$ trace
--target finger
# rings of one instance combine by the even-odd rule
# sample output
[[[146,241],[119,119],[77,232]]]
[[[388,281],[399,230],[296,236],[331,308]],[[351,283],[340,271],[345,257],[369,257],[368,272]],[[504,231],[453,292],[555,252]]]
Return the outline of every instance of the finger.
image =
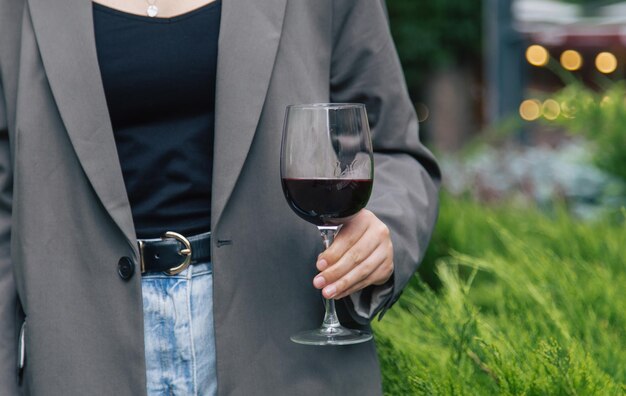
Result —
[[[325,273],[323,276],[327,284],[334,282],[338,279],[343,276],[367,257],[382,244],[385,244],[390,255],[393,255],[393,251],[389,228],[372,214],[372,218],[365,233],[361,237],[357,244],[348,250],[336,263],[329,266],[325,263],[317,268]]]
[[[331,246],[319,255],[317,265],[319,270],[323,271],[328,265],[332,265],[338,261],[361,237],[366,231],[370,223],[375,216],[370,211],[363,209],[343,225],[340,232],[337,235]]]
[[[346,275],[358,265],[372,255],[381,244],[381,241],[375,232],[366,232],[339,260],[334,264],[328,267],[315,277],[314,282],[314,286],[318,288],[322,288],[335,282]]]
[[[386,248],[388,256],[393,260],[393,254],[392,243],[389,234],[389,230],[382,222],[372,215],[373,219],[367,221],[371,223],[366,232],[357,243],[342,256],[339,261],[331,266],[318,266],[318,269],[323,268],[322,272],[315,277],[313,283],[316,288],[321,289],[331,284],[336,282],[347,274],[369,256],[382,245]],[[339,290],[339,287],[331,287],[327,293],[333,290]]]
[[[343,293],[367,278],[379,268],[383,264],[387,257],[387,253],[382,245],[373,251],[364,261],[343,275],[334,282],[329,282],[329,285],[323,289],[323,295],[327,298],[332,298]]]
[[[338,300],[346,297],[352,294],[365,288],[371,284],[367,282],[370,280],[367,277],[366,279],[361,281],[344,292],[333,297],[336,300]]]
[[[332,257],[335,252],[328,253],[332,258],[329,259],[326,252],[322,253],[317,263],[317,268],[320,272],[325,271],[332,266],[338,266],[336,274],[332,272],[325,275],[326,284],[333,282],[361,261],[379,245],[383,241],[387,241],[391,244],[390,232],[387,226],[383,223],[372,213],[368,211],[362,211],[363,214],[357,223],[353,223],[355,227],[359,227],[359,234],[354,233],[348,226],[346,233],[342,229],[342,233],[345,237],[340,240],[340,244],[346,243],[352,243],[351,247],[345,247],[341,244],[339,249],[344,253],[339,257]],[[368,245],[366,249],[355,248],[356,243],[360,243],[362,247]],[[360,232],[363,225],[365,226],[364,233]],[[360,239],[355,239],[356,235],[360,235]],[[371,242],[361,242],[367,240]]]
[[[381,285],[389,280],[393,273],[393,265],[392,261],[390,265],[384,265],[379,267],[372,273],[368,277],[354,285],[347,290],[340,294],[337,294],[334,298],[338,300],[346,297],[371,285]]]

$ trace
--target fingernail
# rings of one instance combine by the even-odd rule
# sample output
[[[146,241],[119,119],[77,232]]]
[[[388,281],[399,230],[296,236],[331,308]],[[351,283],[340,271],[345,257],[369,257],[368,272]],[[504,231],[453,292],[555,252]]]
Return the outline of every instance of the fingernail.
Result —
[[[327,297],[328,298],[332,298],[336,293],[336,288],[334,285],[330,285],[332,286],[329,286],[324,289],[324,293]]]
[[[326,260],[322,259],[317,262],[316,266],[319,271],[321,271],[325,270],[328,266],[328,264]]]
[[[326,282],[323,276],[318,276],[316,277],[315,277],[313,282],[315,287],[318,288],[323,288]]]

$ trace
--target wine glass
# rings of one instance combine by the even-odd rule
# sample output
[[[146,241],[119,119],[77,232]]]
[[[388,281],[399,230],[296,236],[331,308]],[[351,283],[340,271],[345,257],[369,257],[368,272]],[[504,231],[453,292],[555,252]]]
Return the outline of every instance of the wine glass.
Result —
[[[291,105],[286,108],[281,150],[281,174],[283,191],[289,205],[298,216],[318,227],[326,250],[331,245],[338,230],[345,221],[365,207],[371,193],[373,177],[373,159],[371,139],[365,106],[361,104],[341,103]],[[345,328],[339,323],[333,299],[324,299],[326,311],[322,326],[315,330],[305,331],[292,336],[291,340],[297,343],[309,345],[344,345],[364,342],[373,338],[370,332]]]

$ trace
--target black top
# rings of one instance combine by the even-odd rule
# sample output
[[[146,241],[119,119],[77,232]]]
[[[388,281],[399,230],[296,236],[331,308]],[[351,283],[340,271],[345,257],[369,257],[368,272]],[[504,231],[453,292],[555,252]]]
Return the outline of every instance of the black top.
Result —
[[[159,236],[166,231],[175,231],[187,236],[210,230],[211,182],[213,146],[217,48],[220,20],[221,4],[218,0],[191,12],[172,18],[153,18],[126,13],[94,3],[94,18],[97,53],[107,102],[122,170],[138,238],[151,238]]]

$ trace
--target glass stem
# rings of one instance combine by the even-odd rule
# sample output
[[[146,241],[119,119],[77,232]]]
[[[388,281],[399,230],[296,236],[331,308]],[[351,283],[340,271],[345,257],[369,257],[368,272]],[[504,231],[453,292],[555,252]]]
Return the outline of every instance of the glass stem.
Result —
[[[337,316],[335,306],[335,299],[328,299],[324,298],[325,308],[325,314],[321,330],[322,332],[330,334],[334,333],[341,325]],[[317,226],[320,232],[322,237],[325,249],[329,248],[333,241],[340,226]]]

